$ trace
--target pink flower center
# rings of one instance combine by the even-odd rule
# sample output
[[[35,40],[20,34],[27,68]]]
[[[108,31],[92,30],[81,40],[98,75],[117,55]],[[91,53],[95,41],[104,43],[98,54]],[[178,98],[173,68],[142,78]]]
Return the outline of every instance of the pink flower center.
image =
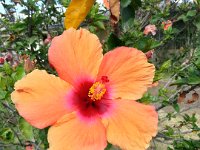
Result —
[[[112,105],[111,95],[109,94],[111,94],[108,82],[110,81],[107,78],[106,80],[102,80],[100,81],[94,82],[90,80],[82,80],[82,82],[79,82],[75,87],[69,94],[67,97],[68,107],[74,111],[78,112],[78,116],[83,119],[91,119],[97,117],[103,117],[109,113]]]

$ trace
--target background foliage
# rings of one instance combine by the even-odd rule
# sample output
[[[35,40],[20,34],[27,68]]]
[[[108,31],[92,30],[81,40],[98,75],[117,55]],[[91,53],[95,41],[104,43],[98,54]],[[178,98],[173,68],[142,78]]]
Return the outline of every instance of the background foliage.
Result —
[[[158,86],[152,88],[138,101],[155,105],[159,114],[159,131],[157,135],[153,140],[149,149],[186,150],[196,150],[200,149],[200,113],[199,108],[200,64],[200,1],[186,1],[138,0],[121,0],[119,23],[110,22],[110,12],[101,5],[95,3],[86,18],[80,26],[88,29],[99,37],[104,48],[104,53],[118,46],[124,46],[135,47],[148,54],[149,51],[154,49],[153,55],[148,56],[150,61],[156,66],[156,74],[154,79],[155,83],[159,82]],[[13,86],[15,82],[23,77],[27,73],[36,68],[44,69],[51,73],[55,73],[48,63],[47,57],[47,53],[50,42],[53,37],[62,33],[64,29],[64,17],[65,7],[69,6],[69,0],[1,0],[0,3],[5,11],[0,13],[0,120],[0,149],[6,150],[29,149],[41,150],[48,148],[48,143],[46,138],[48,129],[40,130],[34,128],[27,123],[24,119],[19,116],[12,103],[10,98],[10,94],[13,90]],[[149,34],[145,35],[143,32],[145,27],[150,24],[157,26],[156,35]],[[168,20],[172,21],[172,26],[165,30],[162,22],[166,22]],[[116,148],[108,144],[107,150]],[[19,13],[18,7],[22,8]],[[111,13],[111,17],[116,14]]]

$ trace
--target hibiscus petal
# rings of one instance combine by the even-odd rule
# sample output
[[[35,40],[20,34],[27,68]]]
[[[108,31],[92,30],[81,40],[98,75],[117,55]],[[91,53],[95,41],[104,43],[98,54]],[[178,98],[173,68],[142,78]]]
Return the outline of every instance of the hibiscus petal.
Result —
[[[105,128],[101,122],[99,121],[101,120],[96,119],[91,122],[84,122],[80,120],[76,116],[72,117],[72,114],[64,116],[61,120],[60,118],[59,122],[51,127],[50,128],[48,134],[48,138],[50,150],[104,150],[107,144],[106,139],[106,133]]]
[[[69,111],[66,108],[66,98],[67,92],[70,88],[70,85],[64,81],[57,77],[49,74],[45,71],[38,70],[34,70],[34,71],[28,74],[27,76],[15,83],[15,91],[11,94],[11,98],[15,105],[20,115],[26,119],[29,123],[38,128],[44,128],[54,123]]]
[[[101,44],[96,35],[92,34],[88,31],[84,29],[76,30],[71,28],[63,33],[63,34],[53,39],[48,53],[50,62],[55,68],[58,73],[59,76],[64,80],[72,84],[73,84],[78,81],[75,81],[80,78],[83,78],[87,76],[93,77],[95,78],[100,64],[103,56],[102,52],[102,48]]]
[[[154,107],[145,105],[134,101],[126,100],[115,100],[116,108],[113,112],[111,117],[105,120],[104,121],[104,122],[107,127],[107,138],[108,142],[109,142],[120,147],[125,150],[145,150],[149,145],[149,143],[152,138],[152,136],[155,136],[157,132],[158,116],[156,112]]]
[[[108,84],[109,84],[112,91],[112,94],[114,98],[130,99],[136,100],[142,97],[142,96],[147,89],[152,83],[154,75],[155,70],[153,65],[147,62],[147,59],[144,53],[134,48],[120,47],[119,47],[105,54],[101,64],[100,67],[98,75],[97,80],[100,80],[102,77],[107,76],[109,81]]]

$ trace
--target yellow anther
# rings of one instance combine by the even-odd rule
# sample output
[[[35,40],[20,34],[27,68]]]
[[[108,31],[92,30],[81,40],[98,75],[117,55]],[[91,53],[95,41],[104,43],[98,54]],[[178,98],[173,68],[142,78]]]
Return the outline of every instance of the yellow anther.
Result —
[[[102,98],[106,91],[105,85],[103,83],[99,82],[95,82],[90,88],[88,94],[88,95],[91,99],[92,100],[94,101],[99,100]]]

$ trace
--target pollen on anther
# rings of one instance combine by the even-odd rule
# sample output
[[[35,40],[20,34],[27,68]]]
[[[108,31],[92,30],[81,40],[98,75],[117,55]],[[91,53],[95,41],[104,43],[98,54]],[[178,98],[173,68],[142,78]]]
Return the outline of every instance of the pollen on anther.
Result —
[[[90,88],[88,94],[88,95],[91,99],[92,100],[94,101],[99,100],[102,98],[106,91],[105,85],[103,83],[99,82],[95,82]]]

